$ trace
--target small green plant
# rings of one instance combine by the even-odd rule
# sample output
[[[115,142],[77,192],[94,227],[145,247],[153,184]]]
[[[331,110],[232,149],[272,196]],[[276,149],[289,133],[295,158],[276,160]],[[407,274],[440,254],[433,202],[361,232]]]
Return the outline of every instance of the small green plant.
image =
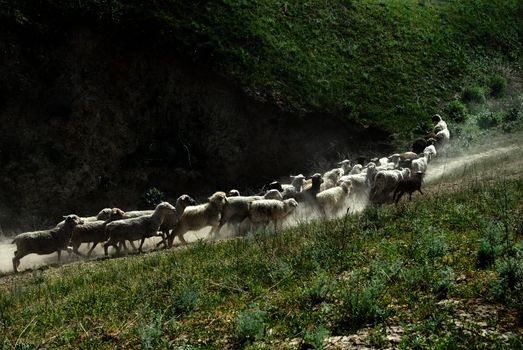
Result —
[[[334,280],[332,282],[326,273],[322,272],[317,277],[312,284],[312,286],[308,291],[310,299],[314,303],[320,303],[326,300],[328,294],[334,290],[335,286]]]
[[[523,119],[523,113],[518,110],[517,108],[513,108],[504,113],[503,118],[502,118],[504,123],[514,122],[519,121]]]
[[[145,193],[144,192],[143,198],[148,207],[154,207],[158,205],[162,201],[165,196],[165,195],[162,191],[155,187],[148,189]]]
[[[490,77],[489,81],[490,95],[494,97],[499,97],[503,95],[506,89],[507,85],[507,79],[503,76],[500,74],[495,74]]]
[[[302,343],[300,348],[305,349],[315,349],[319,350],[323,349],[324,339],[329,335],[329,331],[322,324],[311,331],[307,330],[303,338]]]
[[[139,329],[140,336],[142,345],[142,349],[154,349],[158,348],[159,341],[162,335],[162,319],[161,315],[157,314],[151,313],[148,319],[142,319],[142,325]]]
[[[481,103],[485,101],[485,93],[483,88],[477,85],[473,85],[465,88],[462,94],[462,100],[466,103]]]
[[[501,249],[501,237],[502,229],[500,225],[489,224],[486,229],[484,238],[480,239],[480,245],[477,254],[476,265],[480,268],[485,268],[490,266],[494,264],[496,257],[500,255]]]
[[[480,129],[488,129],[493,128],[499,125],[499,119],[497,115],[495,113],[491,112],[485,112],[480,114],[477,118],[477,124]]]
[[[197,303],[198,302],[199,294],[198,290],[192,285],[185,285],[178,289],[174,291],[172,298],[172,307],[174,312],[178,314],[184,314],[189,312],[193,310]]]
[[[449,104],[446,109],[446,112],[450,120],[451,120],[457,123],[464,123],[467,118],[467,107],[461,101],[457,100],[452,100]]]
[[[233,322],[234,326],[234,337],[237,343],[240,345],[251,343],[261,338],[264,334],[265,326],[264,321],[265,317],[265,313],[259,310],[247,310],[238,312]]]

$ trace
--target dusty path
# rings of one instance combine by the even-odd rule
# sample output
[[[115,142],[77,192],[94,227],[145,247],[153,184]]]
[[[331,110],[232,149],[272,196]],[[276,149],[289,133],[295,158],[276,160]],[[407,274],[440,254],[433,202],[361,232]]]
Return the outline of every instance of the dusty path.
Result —
[[[429,194],[447,189],[454,189],[465,180],[465,172],[478,164],[484,164],[474,171],[476,176],[488,171],[497,171],[501,169],[507,173],[516,174],[523,172],[523,148],[518,145],[507,145],[489,150],[484,150],[453,158],[446,158],[440,157],[430,164],[425,181],[425,188]],[[16,245],[11,244],[12,238],[8,239],[0,239],[0,280],[8,276],[13,276],[12,261]],[[20,271],[34,269],[46,265],[57,266],[57,254],[51,254],[42,256],[31,254],[21,259]],[[62,255],[62,263],[65,264],[96,260],[104,257],[103,248],[99,245],[94,251],[92,256],[89,260],[82,259],[74,255],[69,256],[65,251]],[[200,239],[206,239],[210,228],[206,228],[199,231],[186,233],[185,237],[188,242],[194,242]],[[154,238],[148,240],[144,246],[144,251],[153,250],[159,239]],[[295,225],[316,217],[308,215],[306,220],[303,216],[300,220],[295,217],[287,223],[291,225]],[[231,235],[225,226],[221,239]],[[85,244],[79,251],[88,252]],[[510,153],[511,161],[503,161]],[[490,170],[489,164],[495,165],[495,170]],[[515,152],[522,156],[514,157]]]

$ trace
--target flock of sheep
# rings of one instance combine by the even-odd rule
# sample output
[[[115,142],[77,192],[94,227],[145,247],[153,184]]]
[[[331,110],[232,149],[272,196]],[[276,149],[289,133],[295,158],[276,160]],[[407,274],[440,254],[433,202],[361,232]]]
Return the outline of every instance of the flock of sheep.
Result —
[[[433,133],[414,141],[411,151],[382,158],[371,159],[366,165],[364,159],[353,165],[350,160],[342,160],[337,167],[322,174],[317,173],[307,178],[301,174],[292,177],[291,184],[282,184],[276,181],[266,185],[259,195],[243,196],[236,190],[214,193],[205,204],[198,204],[188,195],[179,196],[174,206],[167,202],[159,203],[154,210],[125,212],[117,208],[104,208],[94,217],[80,217],[76,215],[69,215],[53,229],[18,234],[12,242],[17,248],[12,259],[14,272],[19,267],[21,258],[31,253],[46,254],[57,252],[59,263],[62,249],[83,256],[78,247],[84,243],[91,244],[87,257],[99,243],[103,243],[105,256],[112,245],[119,254],[122,247],[127,251],[126,240],[135,250],[134,241],[141,241],[137,251],[141,251],[146,238],[157,236],[162,238],[158,245],[163,244],[166,248],[171,247],[176,236],[182,244],[187,244],[183,234],[189,231],[195,231],[210,226],[209,238],[218,238],[224,225],[229,224],[235,234],[242,235],[251,230],[273,224],[275,229],[281,227],[284,221],[299,210],[308,217],[314,215],[332,217],[353,211],[364,202],[382,203],[392,200],[397,203],[404,193],[421,192],[422,178],[431,160],[448,145],[450,135],[446,123],[437,113],[432,119],[436,123]]]

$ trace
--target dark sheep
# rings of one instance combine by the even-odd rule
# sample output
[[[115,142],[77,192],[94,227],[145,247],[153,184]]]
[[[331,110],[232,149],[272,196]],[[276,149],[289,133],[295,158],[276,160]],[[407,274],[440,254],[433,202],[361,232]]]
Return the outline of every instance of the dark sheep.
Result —
[[[422,180],[424,173],[420,172],[416,172],[413,177],[408,178],[400,180],[397,185],[393,195],[393,200],[394,198],[396,204],[398,203],[403,194],[408,193],[409,195],[409,200],[412,200],[412,192],[419,191],[423,195],[421,188]]]

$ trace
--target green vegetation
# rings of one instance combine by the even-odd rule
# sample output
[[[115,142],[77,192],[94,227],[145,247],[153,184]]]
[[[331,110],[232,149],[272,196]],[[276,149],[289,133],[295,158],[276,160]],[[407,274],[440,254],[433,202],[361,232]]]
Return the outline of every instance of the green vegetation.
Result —
[[[481,78],[488,81],[489,93],[496,97],[503,95],[507,80],[495,70],[500,66],[509,66],[520,76],[523,38],[523,6],[521,1],[482,0],[472,1],[337,0],[326,3],[296,0],[150,1],[146,3],[127,0],[84,0],[80,1],[58,0],[23,0],[14,2],[0,1],[0,16],[13,26],[33,30],[40,35],[57,35],[66,29],[81,24],[120,36],[122,40],[143,40],[156,43],[177,51],[195,61],[213,66],[228,77],[232,77],[253,97],[271,102],[283,109],[298,113],[325,112],[369,124],[375,124],[392,131],[408,140],[412,139],[411,131],[445,106],[468,80]],[[466,88],[463,96],[466,102],[484,98],[485,90],[475,85]]]
[[[521,148],[515,148],[502,157],[486,158],[476,166],[465,168],[459,177],[445,177],[426,186],[426,195],[396,206],[370,207],[360,214],[326,222],[313,222],[275,233],[260,231],[243,238],[214,243],[198,242],[187,248],[37,270],[17,276],[6,276],[0,279],[0,344],[7,348],[59,347],[64,348],[257,348],[320,348],[326,337],[364,332],[367,344],[380,347],[388,343],[386,331],[391,327],[401,328],[399,348],[478,348],[523,347],[523,308],[523,250],[521,193],[523,189]],[[500,145],[492,141],[487,148]]]

